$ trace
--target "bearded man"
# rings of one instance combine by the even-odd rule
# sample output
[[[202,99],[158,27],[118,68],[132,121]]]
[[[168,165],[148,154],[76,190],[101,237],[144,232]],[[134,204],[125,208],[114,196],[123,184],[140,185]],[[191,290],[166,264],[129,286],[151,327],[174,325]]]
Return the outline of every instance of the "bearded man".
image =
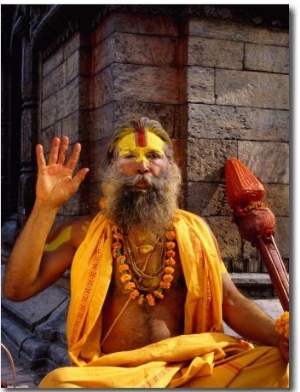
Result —
[[[40,292],[58,279],[67,268],[71,268],[71,297],[67,323],[68,349],[72,366],[54,370],[41,381],[40,388],[142,388],[147,387],[164,388],[184,387],[207,388],[288,388],[288,341],[275,331],[274,321],[236,289],[221,259],[216,240],[203,219],[177,207],[181,181],[180,172],[173,158],[172,142],[159,122],[143,117],[118,129],[109,146],[108,153],[109,166],[102,183],[103,195],[100,212],[94,217],[79,217],[65,223],[49,235],[58,210],[77,190],[89,169],[83,168],[73,175],[80,153],[80,144],[76,144],[69,160],[65,163],[69,138],[53,138],[48,166],[45,161],[42,145],[37,145],[38,178],[34,208],[12,252],[6,270],[3,286],[5,296],[12,300],[24,300]],[[234,338],[223,333],[223,319],[232,329],[249,341]]]

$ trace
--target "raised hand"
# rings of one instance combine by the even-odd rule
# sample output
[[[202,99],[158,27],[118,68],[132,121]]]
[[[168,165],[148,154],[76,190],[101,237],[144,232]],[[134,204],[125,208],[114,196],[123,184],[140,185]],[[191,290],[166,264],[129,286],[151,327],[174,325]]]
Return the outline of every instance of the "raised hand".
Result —
[[[69,159],[65,162],[69,144],[69,140],[67,136],[63,136],[61,141],[57,136],[52,141],[48,165],[46,164],[43,147],[40,143],[36,146],[36,150],[38,169],[38,176],[36,190],[36,200],[41,204],[48,207],[50,209],[58,209],[75,194],[86,175],[89,170],[88,168],[82,168],[74,175],[74,171],[79,159],[81,149],[81,145],[76,143]]]

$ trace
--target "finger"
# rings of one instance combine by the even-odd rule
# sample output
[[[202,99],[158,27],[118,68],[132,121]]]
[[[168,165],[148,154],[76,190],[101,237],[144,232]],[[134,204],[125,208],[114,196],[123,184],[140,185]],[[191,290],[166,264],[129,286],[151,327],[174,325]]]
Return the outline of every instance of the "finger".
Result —
[[[72,181],[76,184],[77,188],[78,190],[78,188],[85,178],[88,172],[89,172],[89,168],[82,168],[84,169],[80,169],[73,178]]]
[[[66,165],[66,167],[70,169],[73,172],[78,162],[80,155],[81,149],[81,145],[80,143],[76,143],[74,147],[71,155]]]
[[[53,138],[51,145],[49,159],[49,164],[55,164],[57,163],[59,148],[60,143],[60,139],[58,137],[54,137],[56,138]]]
[[[67,136],[63,136],[62,139],[61,144],[59,149],[59,153],[57,161],[57,163],[63,165],[65,161],[66,155],[68,148],[69,142],[69,138]]]
[[[37,144],[36,147],[36,155],[38,168],[41,168],[46,166],[45,158],[44,155],[43,146],[41,144]]]

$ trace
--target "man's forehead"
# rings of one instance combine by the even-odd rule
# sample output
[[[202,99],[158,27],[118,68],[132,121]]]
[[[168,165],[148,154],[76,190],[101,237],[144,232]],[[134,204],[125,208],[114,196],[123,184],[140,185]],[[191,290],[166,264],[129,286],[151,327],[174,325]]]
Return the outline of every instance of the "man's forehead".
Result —
[[[124,136],[117,144],[120,149],[124,151],[129,151],[141,148],[144,148],[158,151],[163,152],[163,148],[165,143],[161,138],[152,132],[150,132],[146,129],[145,131],[140,131],[132,132]]]

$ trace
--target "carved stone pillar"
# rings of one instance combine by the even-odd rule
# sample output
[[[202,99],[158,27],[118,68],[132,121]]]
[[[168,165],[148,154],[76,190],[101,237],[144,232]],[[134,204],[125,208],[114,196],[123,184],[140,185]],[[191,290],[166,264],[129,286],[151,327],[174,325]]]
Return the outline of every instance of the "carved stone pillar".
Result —
[[[23,102],[22,109],[20,129],[21,141],[21,172],[19,184],[18,219],[18,226],[22,227],[28,216],[32,208],[35,198],[36,164],[35,151],[34,147],[37,141],[38,113],[38,96],[37,92],[38,80],[38,56],[34,52],[33,46],[30,39],[30,19],[27,15],[23,15],[25,21],[22,33],[22,59],[21,82],[21,97]]]

